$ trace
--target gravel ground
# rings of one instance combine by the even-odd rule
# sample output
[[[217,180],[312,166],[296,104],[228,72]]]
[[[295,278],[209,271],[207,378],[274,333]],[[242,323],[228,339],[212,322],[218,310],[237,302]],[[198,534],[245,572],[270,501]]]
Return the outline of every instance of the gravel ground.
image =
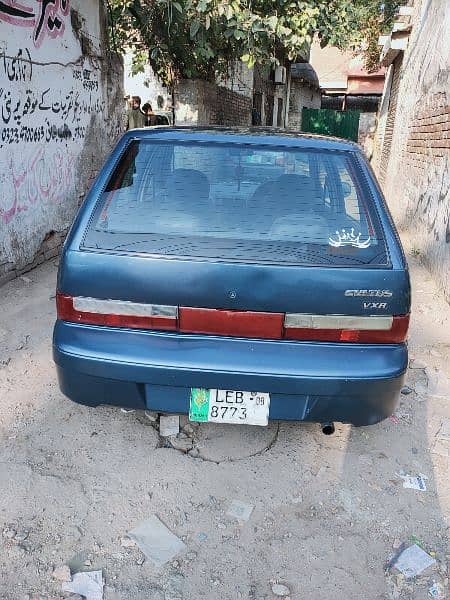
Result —
[[[0,289],[0,598],[6,600],[54,600],[71,596],[61,592],[61,567],[68,564],[73,571],[102,569],[105,581],[104,600],[259,600],[275,598],[273,590],[285,593],[287,586],[292,600],[360,599],[425,599],[433,582],[448,596],[450,486],[449,481],[450,434],[444,435],[450,423],[449,397],[431,395],[426,383],[434,368],[450,377],[450,308],[440,295],[418,257],[410,258],[415,293],[410,346],[414,361],[406,382],[414,391],[401,397],[401,405],[393,417],[377,425],[360,429],[338,424],[334,436],[323,436],[318,425],[273,423],[267,429],[203,425],[186,429],[177,450],[159,436],[158,427],[142,412],[124,413],[115,408],[90,409],[72,403],[60,394],[51,357],[51,330],[54,318],[55,262],[49,263]],[[186,550],[158,570],[124,536],[153,513],[186,544]],[[437,562],[418,577],[408,581],[395,569],[384,569],[403,541],[408,544],[417,539]],[[233,499],[255,506],[249,520],[242,523],[226,514]],[[401,474],[426,475],[426,492],[403,488]]]

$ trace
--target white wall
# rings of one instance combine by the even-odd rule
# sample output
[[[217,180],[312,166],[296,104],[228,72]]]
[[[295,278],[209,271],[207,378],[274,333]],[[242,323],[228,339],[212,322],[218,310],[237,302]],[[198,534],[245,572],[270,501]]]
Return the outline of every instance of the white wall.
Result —
[[[92,177],[94,168],[116,137],[120,123],[111,100],[114,95],[122,96],[121,81],[115,85],[113,77],[106,73],[107,64],[104,59],[101,35],[102,23],[98,0],[60,0],[49,4],[36,0],[23,0],[20,4],[31,17],[15,16],[7,13],[14,10],[15,3],[9,3],[9,9],[0,6],[0,281],[6,270],[19,269],[34,259],[48,231],[64,231],[69,226],[86,185],[86,180]]]
[[[165,101],[165,106],[171,105],[171,100],[168,94],[167,88],[163,87],[148,64],[143,72],[132,76],[132,54],[128,52],[124,57],[124,89],[126,95],[137,96],[141,97],[142,104],[148,101],[151,103],[153,109],[157,110],[157,99],[158,95],[162,96]]]

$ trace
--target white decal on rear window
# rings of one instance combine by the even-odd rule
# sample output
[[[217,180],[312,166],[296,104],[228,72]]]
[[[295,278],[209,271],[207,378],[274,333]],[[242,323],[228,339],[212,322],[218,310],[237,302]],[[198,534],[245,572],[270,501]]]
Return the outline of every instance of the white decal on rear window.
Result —
[[[355,234],[353,226],[350,230],[344,228],[340,231],[336,231],[334,236],[329,236],[329,244],[332,246],[337,248],[346,246],[350,246],[360,248],[362,249],[370,247],[371,241],[370,236],[365,240],[361,240],[361,233]]]

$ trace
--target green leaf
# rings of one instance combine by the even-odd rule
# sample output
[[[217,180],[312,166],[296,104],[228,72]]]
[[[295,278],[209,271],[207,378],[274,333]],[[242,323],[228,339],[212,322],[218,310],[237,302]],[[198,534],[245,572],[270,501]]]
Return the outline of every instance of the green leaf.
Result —
[[[278,17],[276,16],[272,16],[267,19],[267,22],[269,26],[272,30],[275,30],[277,26],[278,22]]]
[[[172,3],[174,7],[180,14],[183,13],[183,9],[179,2],[174,2]]]
[[[197,20],[195,20],[191,23],[190,30],[190,38],[193,39],[195,38],[200,28],[201,23]]]

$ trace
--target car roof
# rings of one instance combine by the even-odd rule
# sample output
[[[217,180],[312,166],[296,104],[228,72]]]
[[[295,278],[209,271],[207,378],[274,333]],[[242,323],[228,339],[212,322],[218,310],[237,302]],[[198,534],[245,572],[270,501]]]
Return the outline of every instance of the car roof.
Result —
[[[304,148],[358,152],[360,148],[356,143],[343,139],[300,132],[266,127],[220,127],[163,126],[130,130],[125,134],[128,138],[142,140],[183,141],[229,143],[297,148]]]

